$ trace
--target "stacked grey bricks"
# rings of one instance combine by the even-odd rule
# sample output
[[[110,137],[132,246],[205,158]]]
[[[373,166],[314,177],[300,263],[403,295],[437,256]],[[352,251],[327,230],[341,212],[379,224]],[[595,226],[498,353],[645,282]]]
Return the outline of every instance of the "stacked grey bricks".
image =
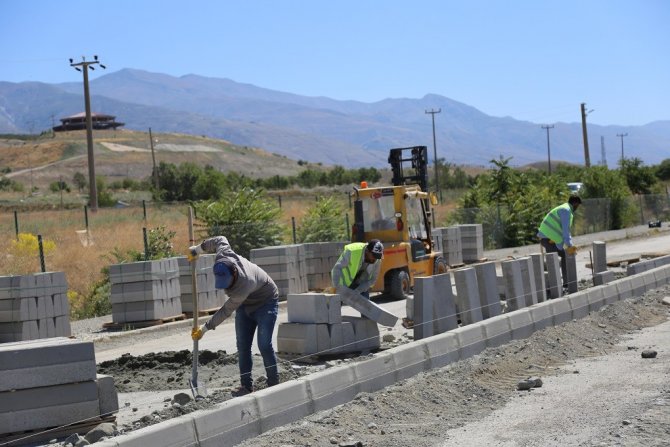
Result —
[[[0,343],[39,339],[43,338],[69,336],[71,332],[69,316],[69,303],[67,297],[67,284],[64,272],[48,272],[29,275],[0,277]]]
[[[307,272],[305,256],[305,247],[301,244],[278,246],[252,249],[250,255],[250,261],[259,266],[268,273],[277,285],[281,297],[286,297],[290,294],[302,293],[307,292],[308,288],[307,283]]]
[[[319,291],[326,289],[332,285],[331,278],[331,271],[343,250],[345,242],[320,242],[316,243],[303,243],[305,252],[305,265],[308,290]]]
[[[375,322],[366,318],[356,317],[341,317],[341,298],[338,294],[310,293],[301,294],[289,294],[287,298],[288,322],[279,324],[277,339],[277,352],[298,355],[308,355],[317,354],[328,355],[369,350],[379,348],[380,342],[378,326]]]
[[[222,306],[227,298],[224,290],[216,290],[214,274],[212,269],[216,256],[213,254],[205,254],[199,256],[195,262],[196,274],[196,286],[198,297],[198,308],[199,312],[216,310]],[[193,293],[191,264],[185,256],[177,258],[179,269],[179,276],[181,307],[182,312],[193,313]]]
[[[118,411],[118,401],[112,378],[108,376],[96,376],[96,365],[93,343],[61,337],[44,340],[35,340],[2,344],[0,348],[0,437],[5,434],[34,430],[40,430],[72,424],[81,421],[94,421],[101,416],[106,416]]]
[[[167,319],[182,316],[180,281],[180,274],[177,257],[158,260],[112,265],[109,273],[111,284],[112,319],[114,323],[125,323]]]
[[[484,250],[483,233],[482,224],[461,224],[459,226],[461,233],[462,256],[464,262],[475,262],[480,261],[483,257]]]
[[[463,256],[461,238],[461,230],[459,226],[449,226],[451,227],[434,228],[432,231],[435,245],[438,251],[442,251],[444,259],[445,259],[448,265],[453,266],[463,264]]]

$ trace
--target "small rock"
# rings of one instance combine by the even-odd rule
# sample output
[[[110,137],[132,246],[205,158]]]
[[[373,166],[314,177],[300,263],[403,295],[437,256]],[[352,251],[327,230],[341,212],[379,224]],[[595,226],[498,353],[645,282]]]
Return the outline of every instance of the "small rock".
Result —
[[[133,412],[137,412],[138,411],[138,407],[133,407],[132,410]]]
[[[364,444],[360,441],[344,441],[346,442],[342,442],[337,446],[342,447],[362,447],[363,445]]]
[[[656,358],[657,354],[657,351],[653,350],[644,350],[643,352],[642,350],[641,357],[644,358]]]
[[[598,323],[598,327],[602,328],[606,328],[608,326],[604,325],[606,324]]]
[[[101,423],[91,430],[85,435],[85,439],[92,444],[98,442],[101,438],[114,436],[116,433],[116,425],[112,423]]]
[[[331,444],[338,444],[338,442],[337,438],[333,437],[332,437],[328,439]]]
[[[517,383],[517,390],[522,391],[529,390],[534,387],[535,382],[530,380],[524,379],[526,380],[522,380]]]
[[[631,421],[627,420],[623,420],[622,423],[624,425],[630,425],[631,423]]]
[[[664,297],[661,302],[662,302],[662,304],[670,306],[670,297]]]
[[[90,445],[90,444],[85,438],[81,438],[75,445],[74,443],[74,447],[82,447]]]
[[[573,374],[579,374],[579,370],[575,370],[574,369]]]
[[[543,383],[541,378],[537,377],[532,377],[527,380],[534,382],[532,383],[534,383],[533,387],[536,388],[542,387]]]
[[[83,437],[76,433],[75,433],[66,438],[63,442],[63,445],[66,446],[70,445],[74,446],[79,440],[84,439]]]
[[[389,343],[395,341],[396,337],[392,334],[384,334],[382,339],[384,343],[385,342]]]
[[[368,424],[367,428],[371,430],[374,430],[378,428],[378,425],[376,423],[372,422]]]

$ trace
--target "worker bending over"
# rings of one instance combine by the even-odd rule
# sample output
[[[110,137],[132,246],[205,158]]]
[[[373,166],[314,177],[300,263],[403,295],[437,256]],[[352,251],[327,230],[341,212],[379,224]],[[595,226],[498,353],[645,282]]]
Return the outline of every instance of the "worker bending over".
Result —
[[[376,282],[380,272],[384,248],[382,243],[378,239],[374,239],[366,243],[364,242],[357,242],[346,245],[342,253],[338,259],[331,272],[332,284],[335,289],[345,287],[354,290],[369,300],[369,290]]]

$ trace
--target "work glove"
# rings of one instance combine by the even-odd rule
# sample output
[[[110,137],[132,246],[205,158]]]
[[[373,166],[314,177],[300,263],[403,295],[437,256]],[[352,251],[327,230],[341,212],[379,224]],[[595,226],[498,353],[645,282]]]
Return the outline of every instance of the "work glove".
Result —
[[[193,262],[197,259],[199,254],[203,253],[203,248],[199,245],[195,245],[190,247],[187,253],[187,258],[189,262]]]
[[[198,328],[193,328],[191,334],[193,340],[196,341],[200,340],[208,329],[206,325],[204,325]]]
[[[569,246],[568,248],[567,246],[566,253],[569,255],[575,255],[577,252],[577,247],[573,246]]]

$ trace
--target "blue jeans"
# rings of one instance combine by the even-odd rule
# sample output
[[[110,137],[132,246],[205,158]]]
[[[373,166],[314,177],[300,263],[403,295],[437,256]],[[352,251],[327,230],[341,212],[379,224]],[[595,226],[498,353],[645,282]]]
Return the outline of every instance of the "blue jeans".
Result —
[[[253,386],[253,382],[251,374],[253,361],[251,350],[254,334],[257,329],[257,344],[265,367],[268,387],[279,383],[277,360],[272,344],[272,336],[278,312],[278,300],[273,299],[248,315],[244,305],[240,306],[236,311],[235,325],[239,363],[241,385],[251,390]]]

